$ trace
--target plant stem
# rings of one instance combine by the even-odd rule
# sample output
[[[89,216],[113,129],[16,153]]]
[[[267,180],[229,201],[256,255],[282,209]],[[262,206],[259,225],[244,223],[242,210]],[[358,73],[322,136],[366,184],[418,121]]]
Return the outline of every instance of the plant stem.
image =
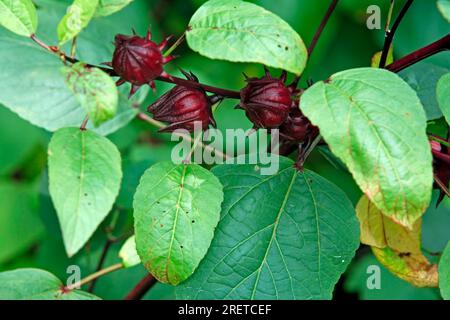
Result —
[[[185,38],[185,32],[183,32],[183,33],[176,41],[163,55],[165,57],[169,56],[184,40]]]
[[[438,142],[443,145],[447,147],[450,147],[450,142],[445,141],[445,140],[432,135],[428,135],[428,138],[431,140]]]
[[[389,0],[391,1],[390,6],[386,23],[385,30],[385,36],[388,31],[389,33],[389,30],[391,22],[393,11],[395,4],[395,0]]]
[[[329,20],[337,5],[339,1],[340,0],[332,0],[332,1],[327,10],[318,28],[315,33],[311,42],[308,47],[308,57],[310,58],[323,31]],[[301,74],[294,79],[293,84],[295,86],[297,86],[300,80],[301,76]]]
[[[439,178],[435,173],[434,175],[434,179],[437,184],[440,188],[446,195],[446,196],[450,198],[450,191],[447,187]]]
[[[223,97],[238,99],[240,99],[240,92],[216,87],[180,78],[173,76],[168,77],[160,77],[156,78],[156,80],[175,84],[193,88],[201,88],[206,91],[217,94]],[[42,41],[38,39],[34,34],[30,38],[40,46],[50,52],[59,56],[63,61],[67,61],[71,63],[75,63],[79,62],[79,60],[68,56],[59,50],[58,48],[49,46]],[[87,67],[94,67],[100,69],[105,72],[111,76],[118,76],[113,69],[108,68],[94,65],[91,64],[87,64]]]
[[[81,132],[82,131],[86,131],[88,129],[86,129],[89,119],[89,115],[87,115],[83,121],[80,127]]]
[[[140,281],[130,292],[124,299],[125,300],[140,300],[148,291],[151,287],[157,283],[156,279],[150,274],[149,274]]]
[[[102,268],[109,250],[113,242],[112,240],[108,238],[104,246],[102,251],[101,256],[97,265],[96,270],[96,271],[100,271]],[[93,292],[96,282],[97,279],[94,279],[90,284],[90,285],[87,291],[89,292]]]
[[[386,32],[385,33],[385,39],[381,57],[380,59],[379,68],[384,68],[386,65],[387,58],[389,50],[391,46],[395,33],[397,30],[400,24],[414,0],[408,0],[405,4],[394,22],[392,29],[387,28]]]
[[[388,70],[394,72],[398,72],[426,58],[443,51],[450,50],[450,33],[442,38],[422,48],[415,51],[385,67]]]
[[[68,290],[72,290],[80,287],[100,277],[115,271],[123,268],[123,264],[122,263],[118,263],[106,268],[98,271],[90,275],[76,283],[65,288]]]
[[[149,123],[154,126],[158,128],[164,128],[165,126],[163,123],[156,120],[148,116],[142,112],[139,112],[137,116],[139,119]],[[229,159],[229,156],[218,150],[208,145],[206,145],[201,142],[197,143],[203,148],[216,154],[225,159]],[[194,142],[194,140],[190,135],[174,132],[173,133],[173,134],[183,138],[186,139],[192,143]]]
[[[72,59],[75,59],[76,54],[77,42],[77,37],[74,37],[72,41],[71,51],[71,55],[70,55]]]
[[[450,155],[442,153],[436,150],[432,149],[432,153],[435,158],[440,160],[450,165]]]

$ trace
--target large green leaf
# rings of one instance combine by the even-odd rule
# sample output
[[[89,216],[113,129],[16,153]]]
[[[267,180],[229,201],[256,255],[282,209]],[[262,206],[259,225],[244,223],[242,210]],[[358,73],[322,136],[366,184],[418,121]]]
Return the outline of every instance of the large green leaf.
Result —
[[[20,254],[24,253],[28,249],[43,235],[44,229],[43,225],[37,213],[38,203],[38,196],[37,189],[33,186],[15,183],[0,181],[0,201],[1,205],[0,214],[0,264],[6,262]]]
[[[450,300],[450,242],[449,242],[446,247],[440,259],[439,264],[439,286],[441,293],[442,297],[446,300]]]
[[[90,131],[82,131],[76,128],[64,128],[55,133],[49,145],[49,189],[61,226],[66,250],[69,256],[74,255],[86,242],[109,212],[118,194],[122,176],[120,155],[116,147],[109,140]]]
[[[439,79],[450,71],[448,68],[441,67],[431,63],[422,62],[411,67],[399,73],[399,74],[417,93],[425,110],[427,117],[430,120],[440,118],[442,115],[442,111],[440,110],[436,96],[436,89]]]
[[[221,184],[215,176],[207,170],[196,164],[186,165],[177,165],[170,162],[160,162],[147,170],[143,176],[135,194],[134,205],[135,232],[137,251],[144,265],[158,280],[175,285],[185,280],[192,274],[207,251],[211,242],[220,214],[220,206],[223,200],[223,193]]]
[[[437,93],[437,98],[439,105],[440,108],[448,124],[450,124],[450,73],[448,73],[442,77],[438,82],[436,89]]]
[[[35,45],[28,39],[19,37],[5,30],[0,30],[0,60],[2,64],[0,75],[0,103],[4,105],[24,119],[40,127],[53,131],[70,126],[80,126],[87,113],[64,83],[64,77],[60,71],[62,64],[58,58]],[[138,20],[134,18],[146,8],[136,2],[136,5],[131,5],[124,11],[113,16],[100,19],[79,36],[77,42],[81,59],[96,64],[111,60],[114,47],[107,39],[113,40],[116,33],[129,33],[133,25],[139,30],[147,28],[148,24],[146,19]],[[137,110],[131,106],[141,104],[147,90],[140,91],[130,102],[128,98],[129,87],[123,86],[122,93],[119,98],[119,105],[117,114],[114,118],[94,130],[105,135],[122,127],[135,117]],[[58,1],[38,0],[40,21],[44,27],[39,28],[38,34],[50,44],[54,41],[52,26],[56,26],[59,18],[64,14],[65,4]],[[89,124],[88,128],[93,128],[93,124]],[[130,16],[134,19],[123,19]]]
[[[117,12],[121,10],[126,6],[132,2],[134,0],[99,0],[98,6],[95,13],[95,16],[107,16]]]
[[[70,68],[66,66],[63,70],[67,84],[82,106],[85,108],[89,115],[95,126],[97,126],[114,117],[117,111],[118,99],[118,91],[115,83],[108,74],[98,68],[87,68],[85,63],[80,62],[75,64]]]
[[[19,35],[28,37],[35,33],[37,28],[38,21],[35,7],[31,0],[0,0],[0,24],[11,31]]]
[[[213,59],[220,59],[238,62],[255,62],[282,69],[298,74],[302,73],[307,61],[307,50],[300,36],[284,21],[274,14],[254,4],[238,0],[210,0],[198,9],[191,19],[186,34],[188,44],[196,52]]]
[[[313,123],[319,127],[322,135],[332,150],[347,166],[361,189],[382,212],[396,221],[410,228],[427,208],[430,201],[433,180],[432,173],[432,158],[426,134],[426,118],[421,104],[416,94],[400,77],[386,70],[367,68],[360,68],[340,72],[332,76],[328,81],[317,83],[306,91],[302,96],[300,108]]]
[[[359,229],[354,209],[345,194],[333,184],[309,170],[300,172],[295,169],[291,160],[281,157],[279,173],[271,176],[261,175],[257,165],[221,165],[214,168],[213,173],[217,175],[224,186],[225,199],[222,208],[221,219],[208,253],[193,276],[179,287],[177,292],[178,298],[189,299],[330,299],[335,285],[341,275],[346,269],[359,245]]]
[[[93,17],[98,6],[99,0],[74,0],[71,6],[68,7],[66,15],[62,19],[59,24],[57,30],[59,42],[60,46],[61,45],[74,38],[88,25],[90,21]]]
[[[446,19],[450,22],[450,0],[438,0],[437,3],[438,8],[439,10]]]
[[[0,300],[99,300],[99,298],[89,293],[78,290],[72,290],[65,293],[62,289],[64,285],[61,281],[52,274],[46,271],[38,269],[16,269],[18,270],[4,272],[0,273]]]

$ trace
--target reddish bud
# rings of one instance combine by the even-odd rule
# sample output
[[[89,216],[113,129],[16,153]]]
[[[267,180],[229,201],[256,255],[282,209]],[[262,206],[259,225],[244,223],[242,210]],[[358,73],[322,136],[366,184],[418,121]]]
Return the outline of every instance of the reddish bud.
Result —
[[[132,88],[130,95],[134,94],[140,86],[147,84],[154,88],[154,81],[157,77],[162,76],[169,77],[163,70],[163,65],[173,59],[173,57],[163,57],[162,51],[167,44],[169,38],[165,39],[161,44],[157,44],[151,40],[151,34],[148,32],[147,37],[143,38],[136,35],[129,36],[118,34],[115,38],[115,45],[116,47],[111,65],[120,78],[117,84],[120,85],[125,82],[131,82]]]
[[[310,121],[302,114],[297,105],[295,105],[291,110],[286,120],[280,127],[280,136],[284,139],[290,141],[297,142],[301,142],[305,141],[306,137],[310,135],[314,135],[318,132],[318,128],[312,125]]]
[[[155,120],[166,122],[170,125],[160,130],[162,132],[171,132],[177,129],[185,129],[193,133],[195,122],[200,122],[203,130],[206,130],[211,123],[215,128],[216,124],[212,114],[210,98],[206,95],[205,91],[199,88],[192,88],[177,85],[172,89],[161,97],[155,103],[148,107],[148,111],[153,114]],[[195,75],[183,72],[189,80],[199,82]]]
[[[434,188],[439,189],[440,191],[440,195],[437,202],[437,207],[441,202],[446,194],[443,190],[445,187],[448,191],[450,180],[450,148],[443,146],[439,142],[434,140],[430,140],[430,143],[433,155],[433,168],[435,179]],[[444,141],[446,140],[437,136],[435,137]]]
[[[248,78],[246,87],[241,90],[241,102],[237,107],[245,110],[247,116],[256,128],[277,128],[286,120],[289,110],[293,103],[291,96],[295,93],[295,88],[285,85],[286,75],[284,71],[280,79],[273,78],[266,69],[266,75],[261,78]]]

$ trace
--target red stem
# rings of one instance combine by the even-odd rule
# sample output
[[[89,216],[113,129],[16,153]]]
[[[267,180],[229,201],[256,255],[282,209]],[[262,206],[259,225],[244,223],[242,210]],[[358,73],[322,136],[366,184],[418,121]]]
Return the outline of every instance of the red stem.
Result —
[[[450,33],[442,38],[422,48],[415,51],[385,67],[388,71],[389,70],[393,72],[398,72],[426,58],[443,51],[450,50]]]
[[[401,11],[395,21],[391,30],[387,30],[385,34],[385,40],[383,49],[382,54],[380,59],[379,68],[383,68],[385,67],[388,54],[390,48],[396,31],[405,15],[412,4],[414,0],[408,0],[403,7]]]
[[[434,157],[450,165],[450,155],[442,153],[436,150],[432,149],[432,153]]]
[[[153,276],[149,274],[140,281],[124,299],[125,300],[140,300],[157,281],[156,280]]]

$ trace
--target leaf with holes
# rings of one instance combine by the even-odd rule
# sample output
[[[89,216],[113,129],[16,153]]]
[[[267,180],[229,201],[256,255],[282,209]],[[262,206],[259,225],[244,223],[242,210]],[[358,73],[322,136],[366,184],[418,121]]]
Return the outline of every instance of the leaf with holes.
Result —
[[[252,62],[259,63],[269,66],[286,70],[296,74],[301,74],[306,64],[308,54],[302,39],[286,22],[274,14],[254,4],[238,0],[210,0],[199,8],[190,20],[186,36],[188,44],[193,50],[211,59],[219,59],[237,62]]]
[[[38,21],[36,10],[35,6],[31,0],[0,0],[0,25],[17,34],[23,36],[28,37],[32,35],[36,32]]]
[[[43,270],[29,268],[31,269],[19,269],[12,271],[8,271],[0,273],[0,300],[99,300],[99,298],[89,293],[78,290],[72,290],[68,291],[64,290],[64,284],[52,274]]]
[[[96,17],[103,16],[107,16],[115,13],[121,10],[132,2],[134,0],[99,0],[99,3],[97,8],[95,14]]]
[[[178,297],[184,299],[331,299],[334,286],[347,267],[359,245],[359,229],[354,209],[345,194],[333,184],[309,170],[302,172],[295,170],[292,160],[280,157],[279,172],[271,176],[261,175],[259,166],[251,165],[221,165],[214,168],[213,172],[220,180],[224,186],[224,202],[222,206],[221,219],[209,251],[192,277],[178,288],[177,293]]]
[[[437,93],[437,98],[439,105],[440,108],[448,124],[450,124],[450,73],[448,73],[442,77],[441,78],[438,82],[436,89]]]
[[[369,198],[373,204],[385,214],[404,226],[411,227],[427,208],[430,202],[433,179],[432,158],[426,132],[426,118],[421,104],[416,94],[400,77],[386,70],[370,68],[359,68],[336,73],[327,82],[320,82],[309,88],[302,96],[300,108],[313,124],[319,127],[321,134],[329,145],[332,152],[346,164],[360,188]]]
[[[68,41],[74,38],[85,28],[86,28],[92,18],[93,18],[99,2],[99,0],[74,0],[72,4],[67,8],[67,12],[60,22],[57,29],[59,44],[62,45]]]
[[[141,179],[134,198],[134,209],[135,231],[137,251],[143,264],[159,281],[176,285],[185,280],[192,274],[207,251],[213,237],[215,228],[219,220],[220,208],[223,198],[222,186],[216,177],[209,171],[196,164],[186,165],[177,165],[170,162],[160,162],[147,170]]]
[[[48,155],[49,175],[49,189],[61,226],[65,247],[69,256],[74,255],[87,241],[110,211],[118,194],[122,176],[120,155],[116,147],[107,139],[91,131],[82,131],[77,128],[64,128],[54,134],[49,145]]]
[[[79,62],[70,67],[64,67],[63,72],[65,79],[67,85],[80,103],[85,109],[96,127],[114,117],[117,111],[118,101],[118,91],[115,83],[110,76],[98,68],[88,68],[85,63]]]

